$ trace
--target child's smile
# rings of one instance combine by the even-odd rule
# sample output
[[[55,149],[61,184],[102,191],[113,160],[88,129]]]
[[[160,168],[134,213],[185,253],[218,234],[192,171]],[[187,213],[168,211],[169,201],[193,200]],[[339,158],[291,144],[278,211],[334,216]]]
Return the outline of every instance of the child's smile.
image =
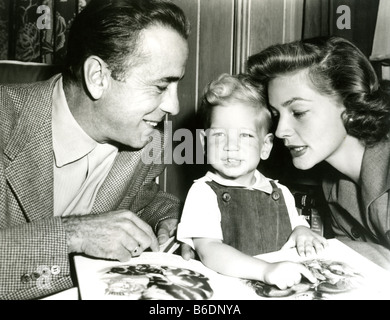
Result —
[[[254,174],[262,156],[267,159],[269,152],[263,151],[269,147],[267,136],[261,126],[261,116],[258,109],[254,108],[249,105],[236,102],[235,104],[214,107],[211,119],[211,127],[207,132],[207,161],[214,169],[216,174],[226,179],[233,180],[244,185],[250,185],[253,180]],[[262,148],[267,144],[267,148]]]

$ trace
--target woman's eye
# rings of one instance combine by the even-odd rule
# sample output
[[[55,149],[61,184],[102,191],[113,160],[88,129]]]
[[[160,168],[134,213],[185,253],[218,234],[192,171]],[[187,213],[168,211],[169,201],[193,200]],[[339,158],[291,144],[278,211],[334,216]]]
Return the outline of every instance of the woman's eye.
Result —
[[[308,111],[293,111],[292,113],[295,118],[299,118],[298,119],[303,117],[307,112]]]

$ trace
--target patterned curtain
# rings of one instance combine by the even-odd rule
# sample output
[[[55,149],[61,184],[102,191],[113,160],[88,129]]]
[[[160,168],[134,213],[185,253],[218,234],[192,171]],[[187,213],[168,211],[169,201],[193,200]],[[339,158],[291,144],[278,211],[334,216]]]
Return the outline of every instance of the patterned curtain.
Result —
[[[66,50],[66,44],[69,28],[74,18],[85,6],[89,0],[1,0],[0,5],[0,59],[7,60],[15,60],[29,62],[42,62],[52,64],[63,64]]]

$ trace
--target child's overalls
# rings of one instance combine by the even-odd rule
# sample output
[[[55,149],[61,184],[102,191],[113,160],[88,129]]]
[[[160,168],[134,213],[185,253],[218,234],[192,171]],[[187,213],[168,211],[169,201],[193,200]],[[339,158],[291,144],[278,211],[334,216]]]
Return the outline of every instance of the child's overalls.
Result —
[[[221,226],[223,234],[223,242],[251,256],[279,250],[287,240],[292,231],[291,224],[281,188],[277,187],[274,181],[270,181],[273,189],[271,195],[256,189],[249,189],[242,187],[223,186],[214,181],[206,182],[213,190],[217,196],[219,208],[221,212]]]

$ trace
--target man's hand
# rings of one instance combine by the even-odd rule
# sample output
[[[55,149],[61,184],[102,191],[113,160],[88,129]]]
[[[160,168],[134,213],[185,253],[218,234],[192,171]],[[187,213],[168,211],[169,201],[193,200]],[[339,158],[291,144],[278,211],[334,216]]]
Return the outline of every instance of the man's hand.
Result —
[[[146,249],[150,247],[152,251],[159,251],[158,241],[151,227],[136,215],[130,211],[126,210],[119,210],[100,214],[94,214],[78,216],[71,216],[62,218],[63,223],[67,236],[67,243],[69,248],[69,252],[78,252],[100,258],[115,259],[122,261],[128,261],[131,257],[140,255]]]
[[[187,260],[187,261],[191,259],[195,259],[195,252],[191,247],[191,246],[185,243],[182,243],[181,246],[181,255],[183,259]]]
[[[178,219],[172,218],[167,219],[163,220],[158,224],[157,229],[157,237],[159,245],[161,245],[165,243],[169,238],[175,235],[176,227],[177,229]]]
[[[166,219],[162,221],[158,224],[157,236],[159,244],[161,245],[167,241],[168,239],[174,235],[177,227],[178,221],[177,219]],[[195,257],[195,253],[193,249],[188,245],[182,242],[181,247],[181,256],[186,260],[194,259]]]

